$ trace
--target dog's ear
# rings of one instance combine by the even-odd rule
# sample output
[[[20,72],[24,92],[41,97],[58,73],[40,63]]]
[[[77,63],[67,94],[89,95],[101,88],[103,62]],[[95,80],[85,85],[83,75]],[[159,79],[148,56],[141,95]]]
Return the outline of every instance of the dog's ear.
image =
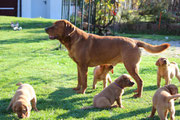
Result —
[[[160,66],[159,59],[157,60],[155,65],[158,66]]]
[[[16,105],[13,105],[12,108],[13,112],[14,112],[18,111],[15,109],[17,108]]]
[[[175,85],[171,84],[167,86],[169,90],[171,95],[177,94],[178,93],[178,89]]]
[[[71,35],[75,32],[75,28],[71,23],[67,22],[65,22],[65,36],[70,36],[71,38]]]

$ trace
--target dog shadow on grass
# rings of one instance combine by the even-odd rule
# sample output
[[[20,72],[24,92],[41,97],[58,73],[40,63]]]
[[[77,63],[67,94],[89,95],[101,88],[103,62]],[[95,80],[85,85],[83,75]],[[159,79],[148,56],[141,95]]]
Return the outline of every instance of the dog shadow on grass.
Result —
[[[156,85],[151,85],[143,87],[143,91],[153,91],[158,89]],[[125,88],[125,91],[123,95],[128,95],[134,93],[136,92],[134,92],[137,88],[136,89],[132,89],[126,90]]]
[[[50,94],[49,93],[49,97],[45,99],[38,99],[38,107],[40,110],[45,109],[58,109],[71,110],[76,108],[77,106],[82,105],[83,101],[86,101],[90,98],[84,95],[84,97],[81,96],[81,94],[78,94],[71,88],[58,87],[60,88],[54,92]],[[81,97],[76,97],[79,96]]]
[[[121,113],[117,115],[111,116],[113,117],[107,117],[109,118],[105,117],[99,117],[94,120],[107,120],[105,119],[111,120],[126,119],[131,118],[129,117],[133,117],[133,120],[134,118],[135,120],[137,115],[146,113],[151,111],[152,107],[146,107],[148,108],[143,108],[136,110],[125,113],[122,113],[121,115]],[[148,116],[144,116],[144,118],[139,119],[141,120],[159,120],[158,116],[156,115],[152,118],[148,118]],[[140,118],[136,118],[138,119]]]

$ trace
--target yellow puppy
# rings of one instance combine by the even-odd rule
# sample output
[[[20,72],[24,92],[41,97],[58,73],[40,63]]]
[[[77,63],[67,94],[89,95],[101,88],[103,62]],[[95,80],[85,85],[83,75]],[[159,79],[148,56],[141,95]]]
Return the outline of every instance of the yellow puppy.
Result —
[[[169,59],[163,58],[159,58],[156,62],[157,67],[158,65],[157,78],[157,85],[159,89],[160,86],[161,78],[164,78],[166,82],[164,83],[167,85],[171,83],[171,80],[175,75],[180,82],[180,75],[178,66],[175,62],[171,62],[171,63],[167,60]]]
[[[100,65],[95,67],[94,72],[94,78],[93,85],[93,89],[96,89],[96,85],[97,81],[99,81],[103,80],[103,88],[106,88],[107,86],[107,82],[108,80],[110,84],[112,81],[110,76],[108,72],[112,70],[113,70],[113,66],[111,65],[106,65],[108,64],[104,65]],[[112,72],[113,74],[113,71]]]
[[[85,107],[81,109],[97,108],[108,108],[117,107],[118,106],[114,106],[113,105],[115,101],[116,101],[118,105],[119,106],[118,107],[123,108],[124,108],[122,104],[122,96],[124,92],[124,89],[127,87],[131,87],[135,84],[134,83],[131,79],[129,75],[124,74],[118,78],[112,83],[107,87],[104,89],[98,94],[94,96],[93,102],[93,106]]]
[[[176,94],[178,93],[178,89],[175,85],[171,84],[169,85],[167,85],[158,89],[154,95],[153,98],[152,103],[153,101],[152,111],[150,116],[148,117],[153,117],[156,111],[156,109],[161,120],[167,120],[168,110],[170,113],[171,120],[175,120],[175,116],[174,99],[175,99],[179,97],[180,97],[180,94]]]
[[[36,97],[35,92],[32,86],[28,84],[25,84],[19,83],[16,85],[20,86],[11,100],[11,101],[7,109],[7,110],[11,107],[13,111],[13,112],[17,113],[18,117],[21,118],[28,118],[30,115],[31,108],[31,104],[32,102],[32,107],[35,111],[39,111],[38,110],[36,106]]]

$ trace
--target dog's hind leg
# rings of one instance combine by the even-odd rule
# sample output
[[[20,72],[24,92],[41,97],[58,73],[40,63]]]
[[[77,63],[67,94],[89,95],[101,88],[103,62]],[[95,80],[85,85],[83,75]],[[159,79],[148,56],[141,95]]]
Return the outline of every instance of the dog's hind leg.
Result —
[[[94,77],[93,84],[93,89],[96,89],[97,79],[98,78]]]
[[[151,115],[148,117],[153,117],[155,115],[156,109],[153,105],[152,108]]]
[[[180,73],[177,65],[176,70],[175,72],[177,73],[175,73],[177,78],[179,81],[180,83]]]
[[[133,77],[137,84],[137,91],[138,93],[133,96],[136,97],[141,97],[142,96],[143,88],[143,82],[139,75],[138,74],[138,64],[132,64],[128,62],[129,63],[125,62],[124,63],[124,64],[127,70],[132,77]]]

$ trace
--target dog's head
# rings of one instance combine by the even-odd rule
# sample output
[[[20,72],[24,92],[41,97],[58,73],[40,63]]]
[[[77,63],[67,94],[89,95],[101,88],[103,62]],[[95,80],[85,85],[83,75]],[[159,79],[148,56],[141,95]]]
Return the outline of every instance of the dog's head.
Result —
[[[160,58],[156,61],[156,65],[159,66],[165,66],[163,65],[168,66],[170,64],[168,60],[169,59],[164,58]]]
[[[103,64],[105,65],[100,65],[100,68],[103,73],[108,73],[110,71],[113,73],[112,69],[113,71],[113,66],[108,64]]]
[[[70,23],[69,21],[65,20],[61,20],[57,21],[51,26],[47,28],[45,28],[46,33],[48,34],[50,39],[58,39],[60,40],[66,37],[71,36],[71,35],[75,30],[75,26]]]
[[[28,118],[30,116],[31,106],[32,105],[28,105],[28,104],[21,101],[18,101],[14,103],[12,108],[13,110],[13,112],[17,113],[18,117],[21,118]]]
[[[178,90],[177,86],[173,84],[170,84],[165,86],[169,91],[171,95],[173,95],[178,94]]]
[[[134,85],[134,83],[129,75],[125,74],[123,74],[123,75],[116,79],[115,81],[120,87],[125,88],[126,87],[130,87]]]

